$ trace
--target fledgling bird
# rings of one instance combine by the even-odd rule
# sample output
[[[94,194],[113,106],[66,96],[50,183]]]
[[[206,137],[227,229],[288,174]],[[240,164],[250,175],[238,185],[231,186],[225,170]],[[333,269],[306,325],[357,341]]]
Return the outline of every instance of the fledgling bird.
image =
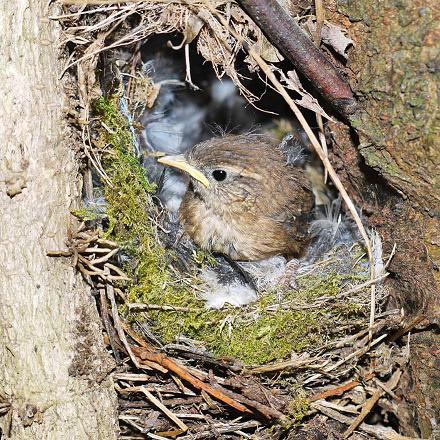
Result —
[[[182,155],[161,157],[158,162],[184,171],[192,178],[179,210],[180,220],[186,232],[201,248],[226,255],[232,260],[247,261],[263,260],[277,255],[298,256],[309,241],[308,227],[314,201],[310,180],[304,168],[304,157],[301,146],[288,147],[266,136],[250,134],[246,135],[229,135],[199,143]]]

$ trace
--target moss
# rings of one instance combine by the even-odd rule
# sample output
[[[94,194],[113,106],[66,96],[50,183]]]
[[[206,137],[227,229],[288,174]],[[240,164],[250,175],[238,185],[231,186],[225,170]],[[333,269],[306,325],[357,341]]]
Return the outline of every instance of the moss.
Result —
[[[107,101],[101,98],[95,102],[94,110],[100,121],[97,129],[99,136],[97,143],[101,148],[102,164],[110,180],[110,185],[106,184],[104,188],[104,196],[107,202],[107,208],[108,226],[105,232],[106,237],[110,237],[120,244],[126,256],[133,260],[138,262],[136,269],[132,269],[130,265],[126,264],[125,269],[135,280],[140,280],[145,289],[149,291],[161,290],[170,278],[169,271],[167,266],[170,258],[157,240],[157,232],[152,219],[158,213],[151,196],[155,191],[155,185],[150,184],[145,176],[145,172],[132,152],[132,136],[126,121],[117,109],[117,99]],[[130,291],[136,288],[137,282],[128,287]]]
[[[290,420],[290,427],[294,427],[298,426],[304,418],[309,414],[310,410],[310,402],[304,390],[300,389],[296,394],[295,398],[289,402],[287,410]]]
[[[165,343],[173,342],[181,336],[197,340],[218,356],[232,356],[247,364],[260,364],[289,357],[291,353],[324,343],[337,326],[359,310],[354,306],[336,301],[334,297],[348,276],[335,274],[323,276],[309,276],[301,279],[297,290],[292,290],[283,294],[275,291],[263,295],[260,300],[246,308],[227,308],[219,310],[204,310],[204,302],[197,297],[198,280],[195,275],[183,279],[172,269],[175,256],[162,246],[154,219],[158,212],[152,198],[156,187],[148,182],[145,173],[132,152],[132,136],[126,121],[118,112],[116,99],[110,102],[100,98],[95,105],[95,112],[98,117],[97,127],[98,137],[97,144],[101,149],[103,166],[110,180],[110,185],[105,185],[104,195],[108,205],[107,210],[108,224],[105,231],[106,236],[119,243],[126,257],[125,271],[134,279],[127,287],[128,301],[175,307],[170,310],[150,310],[146,319],[144,315],[127,316],[135,320],[148,319],[148,324],[153,332]],[[199,251],[193,254],[193,266],[203,267],[216,264],[210,253]],[[323,295],[331,299],[320,306],[316,303]]]
[[[193,258],[194,262],[201,267],[204,268],[208,266],[212,267],[217,265],[217,261],[210,252],[203,250],[199,249],[194,253]]]
[[[339,275],[332,275],[324,278],[316,277],[308,277],[302,280],[298,290],[288,292],[281,296],[281,302],[279,292],[267,293],[253,306],[246,312],[230,314],[227,326],[217,327],[210,338],[210,348],[219,355],[236,357],[249,364],[263,364],[271,361],[280,360],[290,356],[292,352],[298,352],[311,346],[322,344],[329,335],[328,328],[333,329],[339,321],[344,321],[347,316],[357,312],[354,307],[344,304],[339,304],[331,301],[318,307],[316,301],[325,296],[334,296],[340,289],[343,277]]]
[[[98,219],[104,217],[91,209],[84,208],[76,210],[72,210],[70,211],[72,215],[83,221],[94,221]]]
[[[209,350],[220,356],[236,358],[247,364],[263,364],[271,361],[283,359],[306,348],[324,343],[339,322],[345,323],[347,317],[358,313],[357,306],[330,301],[321,307],[312,304],[322,296],[332,297],[338,292],[345,277],[338,275],[322,278],[312,277],[302,280],[300,290],[287,292],[282,299],[282,304],[288,304],[288,308],[279,305],[279,292],[267,293],[255,304],[239,309],[230,307],[219,311],[205,311],[196,296],[176,287],[151,295],[145,296],[145,286],[139,285],[131,292],[137,297],[154,303],[188,308],[187,312],[154,311],[150,313],[152,328],[162,336],[164,342],[174,341],[177,335],[182,335],[203,342]]]

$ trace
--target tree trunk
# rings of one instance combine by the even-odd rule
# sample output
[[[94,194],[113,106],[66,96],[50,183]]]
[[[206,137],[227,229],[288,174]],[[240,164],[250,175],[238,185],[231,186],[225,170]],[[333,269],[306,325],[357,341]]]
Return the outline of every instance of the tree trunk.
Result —
[[[402,432],[408,435],[426,438],[440,434],[440,410],[438,385],[440,381],[438,348],[440,340],[437,329],[440,315],[439,275],[440,259],[440,153],[438,148],[439,120],[437,86],[439,66],[437,46],[439,37],[436,18],[437,0],[384,0],[376,3],[366,0],[335,0],[327,4],[328,19],[348,29],[355,46],[347,66],[360,106],[360,111],[350,120],[354,130],[338,124],[331,125],[336,138],[332,159],[356,203],[369,218],[369,224],[377,228],[384,241],[384,252],[390,252],[393,244],[397,245],[396,254],[390,266],[392,306],[402,308],[404,323],[413,315],[426,316],[425,329],[414,334],[410,340],[411,353],[410,364],[400,385],[399,419]]]
[[[61,70],[57,49],[61,40],[60,31],[48,18],[47,0],[17,0],[0,2],[0,82],[2,86],[2,99],[0,105],[0,411],[0,424],[3,436],[15,439],[114,439],[117,433],[116,399],[109,373],[113,365],[104,348],[99,318],[89,289],[76,274],[69,259],[54,259],[47,256],[46,251],[66,248],[65,241],[71,219],[69,210],[80,195],[78,171],[68,129],[63,119],[62,109],[67,103],[59,78]]]

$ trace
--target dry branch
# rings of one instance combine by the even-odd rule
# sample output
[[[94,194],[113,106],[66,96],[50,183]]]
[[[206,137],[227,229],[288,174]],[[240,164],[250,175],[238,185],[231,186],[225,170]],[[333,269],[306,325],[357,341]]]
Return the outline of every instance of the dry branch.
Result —
[[[249,14],[270,40],[289,60],[320,92],[330,103],[344,115],[352,114],[356,108],[356,103],[349,85],[340,75],[335,68],[319,49],[312,42],[295,21],[276,0],[238,0],[244,10]],[[256,60],[261,67],[260,62]]]

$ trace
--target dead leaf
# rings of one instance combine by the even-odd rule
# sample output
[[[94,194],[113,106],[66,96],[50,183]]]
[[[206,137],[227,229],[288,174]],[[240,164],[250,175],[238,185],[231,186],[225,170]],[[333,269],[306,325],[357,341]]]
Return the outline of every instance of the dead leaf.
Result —
[[[272,70],[277,72],[280,76],[280,80],[288,89],[292,90],[301,95],[301,99],[293,99],[297,104],[303,107],[313,111],[332,121],[332,118],[322,109],[317,100],[304,89],[295,70],[287,71],[287,76],[282,70],[272,66],[271,67]]]
[[[274,47],[264,35],[261,35],[260,42],[260,48],[259,53],[261,57],[265,60],[269,62],[279,62],[284,60],[284,58],[278,50],[278,49]]]
[[[200,31],[203,27],[205,23],[202,19],[194,15],[190,15],[187,21],[186,26],[184,32],[185,39],[185,43],[188,44],[192,42],[198,35]]]
[[[346,52],[348,47],[354,45],[354,41],[346,36],[347,31],[328,22],[324,22],[321,32],[321,39],[323,43],[333,48],[335,51],[346,59],[348,58]],[[314,35],[316,31],[316,22],[310,18],[309,18],[305,24],[310,33]]]

